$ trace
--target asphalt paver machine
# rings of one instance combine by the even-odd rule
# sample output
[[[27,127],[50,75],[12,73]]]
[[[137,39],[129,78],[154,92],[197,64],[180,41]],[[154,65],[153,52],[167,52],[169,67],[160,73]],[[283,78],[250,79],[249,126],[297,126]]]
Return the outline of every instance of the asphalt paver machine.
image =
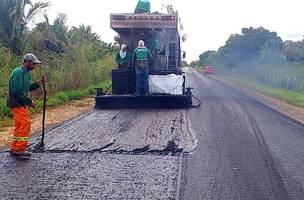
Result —
[[[186,88],[186,78],[182,71],[181,64],[182,54],[180,42],[180,37],[178,31],[178,14],[142,13],[138,14],[132,13],[118,13],[110,15],[110,27],[120,35],[118,40],[120,44],[127,44],[131,53],[137,46],[138,40],[144,40],[146,46],[151,52],[153,57],[149,64],[149,75],[150,95],[144,96],[135,96],[136,79],[135,70],[130,63],[130,68],[122,69],[116,69],[112,70],[112,94],[107,94],[101,89],[97,89],[97,91],[95,107],[99,109],[112,109],[135,108],[188,108],[192,107],[192,99],[191,88]],[[175,87],[179,92],[172,93],[167,91],[159,90],[151,91],[151,88],[160,88],[171,80],[172,76],[175,77],[173,85],[176,83]],[[158,80],[160,80],[162,86],[158,86]],[[172,88],[172,80],[171,85]]]

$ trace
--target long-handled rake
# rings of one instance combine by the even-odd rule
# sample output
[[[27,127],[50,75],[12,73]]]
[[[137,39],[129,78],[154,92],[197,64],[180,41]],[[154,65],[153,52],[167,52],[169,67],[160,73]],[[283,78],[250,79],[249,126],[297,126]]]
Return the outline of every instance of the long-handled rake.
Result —
[[[43,89],[43,110],[42,125],[42,135],[41,140],[40,147],[43,148],[45,144],[44,144],[45,128],[45,120],[46,104],[46,94],[47,96],[45,86],[44,76],[43,78],[43,83],[42,81]]]

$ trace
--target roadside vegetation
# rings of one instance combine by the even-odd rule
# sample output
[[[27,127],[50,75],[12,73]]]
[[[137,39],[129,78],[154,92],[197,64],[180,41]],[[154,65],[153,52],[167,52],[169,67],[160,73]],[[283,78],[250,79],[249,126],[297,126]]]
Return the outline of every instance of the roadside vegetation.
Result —
[[[51,22],[44,8],[51,6],[46,2],[38,2],[34,4],[29,0],[25,1],[21,0],[0,0],[0,114],[1,126],[5,126],[11,124],[10,118],[12,117],[9,108],[6,107],[6,99],[8,91],[7,85],[11,71],[16,67],[21,65],[23,55],[29,52],[36,54],[39,59],[44,63],[32,72],[33,81],[42,76],[46,76],[48,81],[46,85],[48,96],[47,106],[52,106],[65,103],[70,100],[83,98],[96,92],[94,88],[98,85],[105,88],[110,84],[111,71],[115,64],[113,56],[115,50],[113,45],[103,42],[99,36],[93,32],[90,26],[80,25],[77,27],[68,27],[66,23],[67,17],[64,13],[59,13],[56,19]],[[30,95],[38,102],[37,111],[41,110],[42,102],[38,99],[41,99],[42,95],[41,91]],[[38,16],[44,20],[36,24],[32,25],[33,19]]]
[[[304,40],[300,41],[284,41],[278,36],[276,32],[272,32],[262,27],[255,28],[251,27],[249,28],[243,28],[240,34],[233,34],[229,37],[224,46],[220,47],[217,51],[208,51],[201,54],[200,53],[199,60],[192,62],[190,66],[201,67],[208,65],[212,65],[215,67],[216,73],[227,78],[237,80],[241,83],[246,84],[252,84],[263,91],[293,104],[300,105],[304,105]]]
[[[301,93],[290,90],[289,90],[267,86],[263,84],[257,82],[253,80],[245,80],[244,77],[228,76],[222,76],[220,75],[219,77],[245,87],[257,92],[282,100],[292,105],[298,106],[300,107],[304,107],[304,95]]]

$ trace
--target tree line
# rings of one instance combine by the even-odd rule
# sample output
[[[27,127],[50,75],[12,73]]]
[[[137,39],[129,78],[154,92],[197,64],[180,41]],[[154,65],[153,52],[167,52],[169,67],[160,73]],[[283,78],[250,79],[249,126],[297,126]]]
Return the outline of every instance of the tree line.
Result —
[[[304,40],[300,41],[283,41],[277,34],[262,27],[255,28],[251,27],[241,29],[241,34],[232,34],[227,40],[225,44],[216,51],[206,51],[199,55],[199,60],[191,62],[191,66],[199,66],[214,65],[219,73],[224,73],[228,72],[235,73],[241,73],[250,75],[258,81],[267,82],[267,81],[278,82],[275,86],[286,85],[286,81],[290,82],[290,79],[297,80],[298,84],[297,89],[302,92],[304,89]]]
[[[115,66],[113,56],[115,50],[112,44],[105,43],[101,40],[100,36],[93,32],[91,26],[87,26],[82,24],[71,28],[67,26],[67,16],[63,13],[59,13],[54,21],[50,21],[45,8],[51,6],[49,2],[38,2],[34,3],[30,0],[0,0],[0,93],[0,97],[4,98],[7,94],[7,83],[12,69],[18,66],[22,63],[22,57],[25,53],[32,52],[36,54],[38,58],[43,61],[43,65],[33,73],[34,79],[42,75],[46,75],[49,80],[47,85],[50,93],[74,89],[84,88],[91,84],[96,84],[110,78],[111,69]],[[44,20],[30,27],[31,21],[38,16]]]

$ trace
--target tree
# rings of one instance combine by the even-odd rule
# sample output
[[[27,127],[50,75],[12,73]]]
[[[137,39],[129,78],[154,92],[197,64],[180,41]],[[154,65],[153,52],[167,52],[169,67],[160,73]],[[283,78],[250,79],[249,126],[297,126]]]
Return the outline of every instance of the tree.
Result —
[[[67,18],[66,14],[62,13],[59,13],[53,23],[52,30],[54,33],[57,40],[57,44],[58,42],[61,47],[68,45],[68,41],[67,36],[68,28],[66,23],[67,19]]]
[[[213,65],[214,63],[214,58],[217,53],[215,52],[217,51],[207,51],[199,55],[199,60],[203,67],[204,66],[209,65]]]
[[[190,66],[193,67],[202,67],[202,63],[198,60],[196,61],[194,61],[190,62]]]
[[[66,24],[66,15],[62,13],[59,13],[53,23],[54,24],[50,24],[47,14],[44,14],[44,19],[46,19],[42,22],[37,24],[34,30],[29,34],[32,42],[33,44],[32,46],[34,50],[40,52],[45,50],[54,53],[61,53],[65,51],[69,44],[68,43],[67,35],[68,31],[68,28]]]
[[[21,53],[23,34],[29,22],[38,14],[45,8],[49,6],[49,2],[38,2],[34,4],[29,0],[0,0],[0,30],[1,44],[6,47],[9,47],[14,54],[20,55]]]
[[[299,41],[295,42],[291,41],[285,41],[282,48],[283,49],[283,53],[285,54],[288,61],[291,62],[300,62],[304,61],[304,41]]]
[[[90,42],[95,42],[99,40],[100,39],[99,37],[96,33],[92,32],[92,27],[90,26],[86,26],[82,24],[78,27],[73,26],[69,32],[68,38],[69,36],[69,41],[73,44],[81,43],[89,41]]]
[[[225,46],[221,47],[218,52],[220,56],[225,62],[227,67],[238,67],[247,65],[254,66],[254,62],[260,61],[261,54],[265,49],[274,50],[280,51],[282,44],[282,40],[278,37],[276,32],[270,32],[262,27],[256,28],[249,27],[251,28],[242,28],[242,34],[232,34],[226,42]]]

